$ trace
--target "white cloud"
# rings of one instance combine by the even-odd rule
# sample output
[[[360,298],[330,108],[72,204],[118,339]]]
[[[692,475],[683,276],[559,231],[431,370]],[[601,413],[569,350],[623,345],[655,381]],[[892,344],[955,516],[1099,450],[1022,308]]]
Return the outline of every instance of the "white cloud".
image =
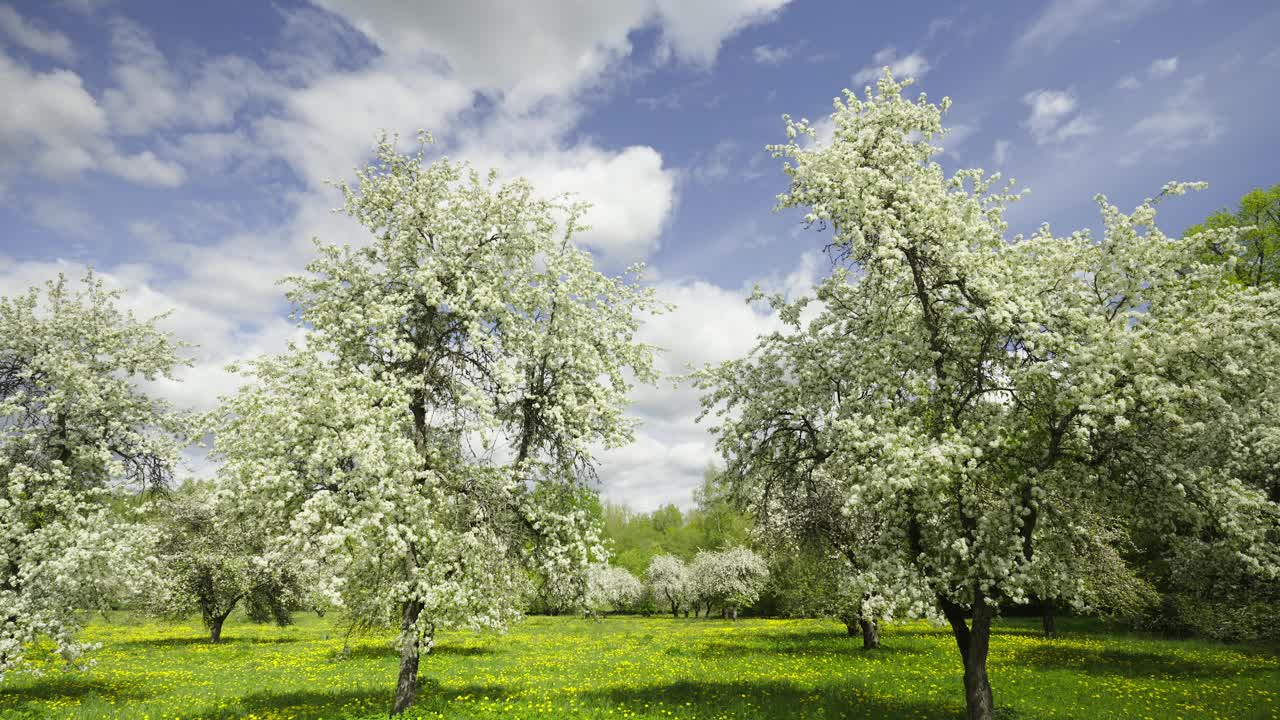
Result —
[[[138,308],[174,309],[175,332],[202,345],[183,383],[158,383],[157,391],[185,406],[206,407],[239,382],[221,369],[228,361],[280,348],[295,330],[282,318],[280,276],[300,269],[311,253],[310,237],[329,242],[359,241],[367,234],[347,218],[328,212],[340,199],[320,180],[348,178],[365,161],[380,128],[409,137],[420,127],[435,131],[449,155],[500,170],[504,177],[527,176],[541,194],[571,191],[593,204],[582,241],[609,264],[652,254],[676,204],[679,173],[649,146],[607,147],[575,133],[593,92],[609,85],[620,62],[633,56],[632,33],[648,27],[658,30],[661,59],[710,66],[725,39],[746,26],[770,18],[786,0],[734,0],[717,4],[679,0],[627,0],[605,5],[543,0],[528,3],[426,4],[408,9],[400,3],[327,0],[323,3],[368,36],[381,52],[340,68],[334,58],[334,16],[318,11],[284,11],[287,48],[270,50],[262,66],[243,59],[219,58],[196,65],[179,65],[162,56],[146,31],[123,20],[110,26],[116,62],[106,70],[110,87],[96,99],[75,74],[33,73],[0,55],[0,90],[26,104],[0,106],[0,148],[21,147],[28,156],[47,155],[46,165],[113,172],[134,181],[165,185],[181,182],[185,172],[219,172],[243,162],[284,161],[302,185],[282,200],[284,220],[274,227],[232,232],[208,244],[150,218],[136,218],[129,230],[144,246],[148,265],[105,268]],[[651,497],[687,497],[713,452],[704,430],[693,424],[697,395],[682,390],[638,390],[635,414],[647,421],[638,446],[607,457],[601,474],[638,489],[646,472],[660,486]],[[659,292],[683,308],[644,330],[644,338],[672,349],[659,361],[665,371],[684,372],[684,363],[726,359],[749,348],[756,332],[774,327],[772,319],[745,305],[745,291],[673,281],[660,284]],[[148,138],[159,130],[165,139],[124,152],[112,142],[122,136]],[[789,287],[803,287],[805,272],[779,280]],[[10,266],[0,262],[0,288],[8,281]],[[34,271],[21,262],[12,275]]]
[[[266,158],[269,153],[258,146],[245,130],[184,133],[172,141],[160,141],[159,146],[161,154],[198,173],[223,174],[243,163],[254,164]]]
[[[730,175],[733,162],[739,150],[738,144],[731,139],[725,139],[718,142],[708,151],[699,154],[690,173],[694,180],[705,183],[711,183],[722,180]]]
[[[1071,139],[1096,134],[1100,128],[1094,116],[1083,114],[1072,115],[1077,110],[1078,104],[1073,92],[1041,89],[1027,93],[1023,98],[1023,102],[1030,107],[1030,115],[1025,123],[1037,144],[1061,143]]]
[[[757,64],[768,65],[778,65],[784,62],[791,57],[792,53],[790,49],[786,47],[777,47],[766,45],[758,45],[752,49],[752,55],[754,60]]]
[[[0,52],[0,95],[9,99],[0,109],[0,148],[4,148],[4,159],[0,160],[0,176],[31,171],[40,176],[55,180],[73,177],[87,170],[98,169],[135,183],[171,187],[181,184],[185,174],[179,165],[159,159],[149,149],[129,155],[121,153],[107,135],[109,129],[108,114],[86,90],[80,77],[70,70],[56,70],[44,73],[32,72]]]
[[[1100,128],[1095,117],[1081,114],[1077,115],[1067,122],[1058,127],[1052,136],[1055,142],[1065,142],[1074,138],[1091,136],[1099,132]]]
[[[661,231],[675,205],[675,172],[663,167],[662,156],[648,146],[635,146],[611,152],[585,143],[565,149],[547,148],[532,151],[520,150],[505,151],[485,145],[467,146],[461,155],[481,167],[499,167],[507,177],[521,176],[528,179],[540,193],[548,195],[569,192],[592,205],[584,220],[591,228],[577,238],[578,242],[602,253],[609,264],[618,265],[641,259],[657,248]]]
[[[1129,90],[1133,90],[1141,87],[1141,82],[1132,74],[1121,77],[1117,82],[1116,87],[1120,89]]]
[[[1164,78],[1176,72],[1178,67],[1178,56],[1167,58],[1154,60],[1149,66],[1147,70],[1148,76],[1154,79]]]
[[[12,7],[0,4],[0,31],[9,36],[16,44],[33,52],[69,63],[75,61],[75,50],[69,38],[61,32],[45,29],[34,24],[24,18]]]
[[[28,165],[43,177],[56,178],[72,176],[96,165],[91,149],[106,128],[106,116],[95,100],[85,89],[79,76],[68,70],[55,70],[43,73],[30,71],[0,52],[0,97],[7,98],[0,106],[0,147],[5,148],[0,160],[0,170],[13,170],[20,165]]]
[[[647,512],[668,503],[674,503],[687,508],[693,505],[693,490],[699,486],[704,469],[716,460],[717,455],[709,437],[704,433],[696,439],[672,442],[656,438],[641,430],[632,443],[620,448],[605,451],[600,455],[601,467],[602,494],[609,500],[625,504],[638,511]]]
[[[1006,164],[1009,158],[1010,150],[1012,145],[1011,141],[1004,139],[995,140],[992,156],[992,164],[997,170],[1001,170]]]
[[[632,53],[629,33],[655,23],[660,29],[664,54],[703,65],[712,63],[724,39],[747,26],[768,18],[788,0],[730,0],[723,2],[688,2],[684,0],[622,0],[606,3],[572,3],[561,0],[533,0],[517,3],[488,0],[466,3],[434,3],[411,5],[393,0],[320,0],[320,4],[343,17],[399,62],[419,62],[442,57],[459,83],[488,92],[501,93],[512,108],[528,109],[541,97],[570,94],[595,81],[611,64]]]
[[[471,105],[472,95],[466,88],[446,76],[424,69],[400,68],[381,64],[364,70],[335,73],[284,96],[282,114],[262,118],[256,124],[257,140],[287,161],[308,189],[321,189],[325,181],[346,178],[369,157],[378,132],[384,129],[411,137],[417,129],[438,130],[450,124],[455,115]]]
[[[832,142],[836,128],[834,119],[831,115],[827,115],[810,124],[814,131],[814,136],[812,141],[816,147],[822,147],[827,145]]]
[[[203,411],[214,408],[218,396],[234,391],[244,380],[224,370],[228,363],[283,350],[288,340],[299,337],[298,330],[281,317],[275,317],[246,330],[233,318],[188,302],[157,285],[157,279],[148,267],[122,264],[96,268],[95,272],[109,287],[123,292],[121,306],[142,318],[151,318],[166,312],[171,314],[159,322],[160,327],[193,346],[181,352],[192,361],[192,366],[176,369],[174,379],[161,378],[146,385],[151,391],[182,409]],[[85,264],[60,260],[46,261],[12,261],[0,255],[0,295],[11,295],[41,284],[63,272],[71,281],[77,281],[85,274]]]
[[[1123,165],[1131,165],[1146,154],[1158,149],[1163,152],[1184,150],[1192,147],[1212,144],[1223,135],[1224,122],[1212,103],[1205,99],[1205,75],[1196,75],[1184,81],[1178,93],[1170,97],[1160,109],[1139,119],[1130,131],[1139,145],[1121,159]]]
[[[1015,52],[1026,52],[1034,50],[1052,51],[1074,36],[1134,21],[1164,4],[1163,0],[1052,0],[1017,39],[1014,45]]]
[[[889,68],[895,79],[900,80],[908,77],[918,79],[923,77],[931,68],[927,59],[920,53],[914,52],[905,56],[899,57],[896,50],[892,45],[877,51],[872,59],[872,64],[865,67],[856,72],[851,79],[855,85],[863,85],[874,83],[881,75],[885,67]]]
[[[111,71],[117,85],[103,92],[103,105],[116,131],[128,135],[137,135],[168,124],[181,108],[177,78],[170,70],[167,61],[155,45],[148,33],[135,23],[120,17],[114,17],[110,22],[111,44],[117,61]]]
[[[1061,120],[1076,109],[1076,101],[1073,94],[1068,91],[1037,90],[1024,95],[1023,102],[1031,107],[1031,114],[1027,123],[1033,134],[1044,135],[1056,128]]]
[[[232,123],[241,107],[252,98],[275,100],[288,89],[283,78],[272,79],[256,62],[238,56],[222,56],[209,59],[183,76],[158,49],[151,35],[139,25],[121,17],[114,17],[109,23],[111,42],[115,62],[110,72],[116,84],[103,92],[102,104],[116,133],[123,135],[142,135],[157,129],[181,125],[189,129],[222,127]]]
[[[160,187],[176,187],[182,184],[185,179],[185,170],[178,164],[162,160],[148,149],[132,155],[121,155],[114,151],[107,152],[102,159],[101,164],[103,169],[117,176],[138,184]]]
[[[746,27],[772,19],[790,0],[721,0],[705,2],[690,2],[686,0],[655,0],[656,13],[664,41],[677,58],[703,65],[712,64],[724,40]],[[609,7],[615,7],[620,3],[611,3]]]
[[[946,135],[936,141],[941,148],[943,153],[956,156],[957,150],[970,138],[978,132],[978,126],[970,123],[954,123],[946,127]]]
[[[87,239],[100,229],[95,220],[84,210],[61,197],[50,195],[43,195],[27,199],[24,203],[29,218],[36,224],[66,237],[81,239]]]
[[[687,507],[707,465],[717,459],[706,425],[695,421],[700,410],[699,393],[689,385],[665,379],[657,387],[639,386],[633,390],[631,414],[643,421],[634,444],[601,454],[600,474],[605,496],[644,511],[671,501]],[[700,280],[658,282],[655,287],[659,298],[676,306],[671,312],[645,320],[637,339],[660,349],[655,365],[665,378],[687,374],[690,370],[740,357],[752,349],[760,335],[781,329],[781,324],[764,306],[747,304],[748,289],[728,289]],[[811,293],[822,261],[817,253],[805,253],[793,270],[778,276],[763,278],[759,282],[769,291],[782,292],[790,297]]]

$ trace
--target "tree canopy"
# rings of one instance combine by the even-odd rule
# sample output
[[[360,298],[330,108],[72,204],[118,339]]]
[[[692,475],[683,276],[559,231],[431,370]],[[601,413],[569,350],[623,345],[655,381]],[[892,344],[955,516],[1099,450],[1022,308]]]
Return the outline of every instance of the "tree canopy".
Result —
[[[948,100],[906,99],[901,84],[887,75],[863,99],[848,91],[835,103],[833,139],[822,146],[798,141],[814,132],[807,122],[787,120],[788,143],[773,147],[791,181],[778,206],[804,208],[809,225],[829,229],[834,268],[809,300],[771,299],[787,329],[765,337],[747,357],[706,370],[700,377],[724,457],[750,464],[746,472],[773,473],[775,459],[803,469],[780,475],[789,484],[816,478],[839,489],[832,499],[866,534],[857,547],[866,561],[897,576],[917,575],[927,585],[952,628],[963,663],[969,718],[991,718],[994,702],[986,671],[991,620],[1001,607],[1037,596],[1080,600],[1085,587],[1086,514],[1125,528],[1153,527],[1200,542],[1208,556],[1248,555],[1257,571],[1275,573],[1275,507],[1241,475],[1251,450],[1232,438],[1264,423],[1253,399],[1280,384],[1280,295],[1235,283],[1223,264],[1202,262],[1203,245],[1215,238],[1231,254],[1237,231],[1228,227],[1181,238],[1168,236],[1156,224],[1157,203],[1196,186],[1172,183],[1127,214],[1098,195],[1104,233],[1055,236],[1047,226],[1031,236],[1006,238],[1005,207],[1018,196],[979,169],[946,174],[937,161]]]
[[[576,484],[590,476],[595,450],[629,441],[633,424],[623,414],[631,379],[652,380],[651,349],[633,340],[642,316],[657,309],[652,293],[627,277],[609,278],[594,269],[590,256],[572,243],[583,207],[541,197],[524,180],[504,183],[446,159],[425,162],[426,137],[417,155],[401,155],[387,138],[378,145],[376,163],[358,174],[357,186],[342,185],[346,212],[370,231],[370,243],[356,248],[320,244],[306,274],[288,279],[296,319],[307,328],[306,346],[250,365],[254,382],[226,403],[216,422],[218,449],[228,471],[225,491],[291,529],[289,543],[327,565],[329,599],[368,620],[400,624],[401,671],[392,713],[402,712],[414,699],[419,656],[430,649],[438,627],[502,628],[518,615],[529,592],[526,568],[535,561],[543,573],[583,573],[600,553],[589,518],[581,508],[565,508],[533,490],[541,484]]]
[[[66,661],[78,661],[84,648],[76,638],[85,610],[100,609],[137,594],[147,585],[152,534],[144,527],[112,511],[112,490],[124,484],[136,489],[163,487],[170,481],[185,421],[139,385],[167,376],[182,363],[179,343],[156,325],[158,318],[140,319],[121,308],[121,292],[107,289],[102,279],[91,272],[77,285],[62,277],[17,296],[0,298],[0,513],[0,675],[21,665],[27,646],[40,635],[50,636]]]

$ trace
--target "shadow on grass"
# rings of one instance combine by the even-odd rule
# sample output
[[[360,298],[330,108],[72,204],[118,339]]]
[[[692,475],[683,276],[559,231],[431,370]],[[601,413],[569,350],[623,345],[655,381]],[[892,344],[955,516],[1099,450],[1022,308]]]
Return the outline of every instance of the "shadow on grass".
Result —
[[[843,638],[835,639],[823,637],[817,640],[811,638],[807,641],[791,641],[774,638],[762,639],[754,642],[711,641],[682,646],[672,646],[665,652],[675,656],[696,656],[706,658],[781,655],[796,657],[840,657],[852,660],[873,662],[891,659],[901,659],[905,656],[927,654],[924,649],[891,645],[886,644],[875,650],[863,650],[861,638]]]
[[[152,695],[134,688],[115,687],[101,679],[78,674],[66,673],[49,675],[32,682],[0,689],[0,716],[10,717],[10,713],[36,712],[37,707],[55,700],[73,701],[80,703],[97,699],[113,705],[144,700]]]
[[[1110,675],[1132,679],[1171,676],[1205,678],[1274,673],[1274,668],[1267,667],[1245,670],[1168,653],[1147,652],[1114,648],[1092,649],[1046,644],[1039,646],[1014,650],[1008,662],[1018,666],[1075,671],[1093,675]]]
[[[297,720],[320,720],[329,718],[381,716],[389,712],[392,696],[392,686],[333,692],[318,691],[268,692],[255,693],[238,698],[225,707],[182,716],[186,720],[227,720],[253,715],[285,716]],[[420,682],[417,698],[410,711],[410,715],[449,715],[449,705],[461,696],[482,697],[498,700],[511,696],[511,691],[502,686],[472,685],[443,691],[434,680],[427,679]]]
[[[233,636],[223,636],[219,643],[210,643],[208,636],[199,636],[172,638],[161,638],[146,640],[136,640],[113,642],[113,646],[125,648],[151,648],[155,649],[172,648],[183,648],[195,646],[203,646],[212,648],[228,646],[245,645],[264,645],[285,644],[299,642],[304,638],[284,637],[239,637]]]
[[[350,659],[380,660],[399,657],[399,649],[387,642],[386,644],[366,644],[354,647],[345,653],[337,651],[332,654],[331,659],[338,661]],[[431,649],[431,656],[471,657],[492,655],[497,652],[493,649],[488,647],[468,646],[438,645]]]
[[[909,718],[924,720],[952,720],[963,711],[962,705],[946,706],[899,700],[886,696],[873,695],[858,685],[803,687],[784,681],[742,682],[732,681],[718,682],[712,681],[682,682],[641,687],[616,687],[583,693],[586,705],[626,712],[659,714],[665,709],[682,716],[705,717],[755,717],[784,720],[791,718],[873,718],[880,719]]]

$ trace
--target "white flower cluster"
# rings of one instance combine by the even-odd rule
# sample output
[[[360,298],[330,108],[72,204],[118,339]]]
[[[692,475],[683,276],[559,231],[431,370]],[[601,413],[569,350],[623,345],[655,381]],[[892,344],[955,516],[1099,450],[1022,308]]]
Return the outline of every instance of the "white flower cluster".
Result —
[[[592,449],[629,442],[633,427],[623,414],[631,381],[652,382],[652,349],[633,340],[642,316],[659,309],[651,292],[625,277],[609,278],[594,270],[590,256],[570,242],[584,208],[558,200],[540,200],[524,180],[504,184],[444,159],[425,164],[423,154],[399,155],[390,139],[379,143],[376,164],[360,174],[357,186],[342,185],[347,213],[369,229],[373,240],[363,248],[321,246],[306,275],[289,278],[297,320],[307,328],[306,346],[248,366],[255,380],[211,418],[227,473],[221,492],[253,509],[262,522],[289,529],[282,539],[327,579],[319,588],[363,625],[400,624],[405,662],[431,646],[433,632],[440,627],[502,628],[517,618],[535,579],[538,592],[575,602],[586,592],[586,569],[603,557],[597,530],[573,497],[593,465]]]
[[[664,554],[653,557],[646,572],[646,583],[656,603],[669,605],[673,616],[678,616],[681,610],[687,610],[691,604],[694,586],[689,567],[679,558],[673,555]]]
[[[587,591],[583,599],[583,606],[588,613],[597,615],[611,611],[623,611],[634,607],[643,598],[645,589],[641,583],[631,572],[624,568],[603,563],[591,565],[588,574]]]
[[[1254,560],[1256,573],[1275,573],[1276,509],[1259,480],[1276,461],[1274,409],[1280,388],[1280,289],[1235,283],[1230,273],[1238,228],[1212,229],[1184,238],[1168,237],[1156,224],[1156,199],[1125,213],[1098,196],[1104,234],[1055,236],[1045,227],[1031,237],[1006,238],[1005,207],[1018,196],[979,169],[944,175],[934,145],[947,104],[905,99],[901,85],[886,75],[864,100],[849,92],[835,104],[833,140],[819,147],[798,144],[808,123],[788,121],[788,143],[771,148],[792,180],[778,207],[806,209],[808,222],[830,230],[835,270],[814,291],[820,307],[775,302],[787,330],[762,338],[749,356],[698,372],[706,413],[718,415],[717,441],[735,479],[753,491],[759,517],[833,533],[832,547],[853,554],[852,569],[875,581],[875,592],[907,602],[923,583],[967,648],[1002,604],[1027,602],[1032,595],[1084,602],[1091,562],[1113,562],[1117,555],[1089,551],[1089,537],[1124,537],[1126,527],[1168,534],[1175,529]],[[1225,248],[1226,262],[1205,262],[1207,245]],[[1197,184],[1170,184],[1162,195],[1179,195]]]
[[[124,483],[136,488],[164,485],[177,455],[176,434],[183,432],[183,420],[137,387],[141,381],[167,375],[178,364],[176,344],[151,321],[141,321],[118,309],[119,293],[108,290],[91,272],[77,289],[63,277],[13,298],[0,298],[0,417],[6,420],[0,451],[0,675],[22,666],[25,648],[40,635],[51,637],[67,662],[79,662],[85,648],[76,639],[85,610],[103,609],[135,597],[152,585],[154,532],[111,511],[111,489]]]
[[[708,606],[720,605],[736,614],[738,609],[750,606],[758,600],[768,580],[769,574],[767,563],[756,553],[748,548],[738,546],[719,551],[698,551],[688,569],[692,587],[692,594],[696,601]]]

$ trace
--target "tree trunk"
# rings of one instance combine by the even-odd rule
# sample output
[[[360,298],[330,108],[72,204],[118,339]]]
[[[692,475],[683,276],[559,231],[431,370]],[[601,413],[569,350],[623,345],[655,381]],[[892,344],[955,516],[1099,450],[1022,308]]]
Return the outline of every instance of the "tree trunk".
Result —
[[[210,643],[217,644],[221,642],[221,634],[224,622],[227,616],[223,615],[218,617],[212,618],[209,626],[210,638]]]
[[[395,716],[402,714],[415,700],[419,661],[419,641],[416,625],[423,606],[415,600],[405,603],[402,619],[400,638],[401,645],[399,674],[390,715]]]
[[[1057,637],[1056,630],[1056,617],[1055,619],[1056,604],[1054,599],[1050,598],[1042,601],[1042,617],[1043,633],[1046,638],[1053,639]]]
[[[671,606],[673,614],[673,618],[679,619],[679,610],[677,602],[673,600],[671,602]]]
[[[846,626],[847,634],[850,637],[854,637],[857,633],[858,622],[851,618],[845,618],[843,621]]]
[[[880,645],[880,634],[878,624],[875,620],[860,619],[858,623],[860,627],[863,640],[863,650],[879,649]]]
[[[985,596],[980,592],[975,592],[972,627],[966,624],[965,613],[961,607],[945,598],[939,598],[944,613],[952,629],[963,663],[967,720],[992,720],[994,708],[992,691],[986,668],[993,611],[985,602]]]
[[[738,618],[738,609],[735,605],[732,610],[732,617],[731,619],[736,622]]]

